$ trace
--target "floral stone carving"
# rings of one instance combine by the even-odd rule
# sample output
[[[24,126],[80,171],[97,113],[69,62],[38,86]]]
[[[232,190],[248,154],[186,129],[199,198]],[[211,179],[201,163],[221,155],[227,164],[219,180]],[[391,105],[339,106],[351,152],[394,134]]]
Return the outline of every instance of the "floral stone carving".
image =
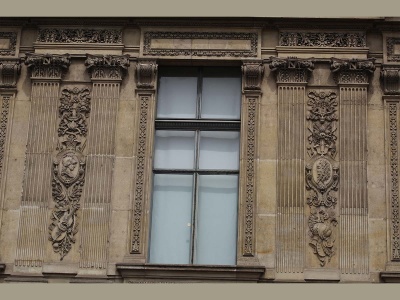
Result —
[[[51,216],[51,223],[49,227],[49,239],[52,243],[53,248],[55,252],[60,254],[62,260],[69,252],[75,240],[75,235],[77,232],[77,212],[80,206],[80,200],[85,178],[85,156],[82,154],[86,144],[87,126],[86,119],[88,118],[90,110],[90,94],[89,89],[85,88],[81,90],[76,88],[72,89],[64,89],[62,92],[61,103],[59,109],[59,113],[60,121],[58,131],[59,142],[57,148],[58,152],[53,161],[52,195],[56,204]]]

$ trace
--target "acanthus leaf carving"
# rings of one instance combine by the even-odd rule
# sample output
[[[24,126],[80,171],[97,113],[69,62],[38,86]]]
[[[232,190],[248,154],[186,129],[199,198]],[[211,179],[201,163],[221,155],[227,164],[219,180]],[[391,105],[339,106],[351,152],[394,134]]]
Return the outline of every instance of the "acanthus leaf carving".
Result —
[[[143,60],[138,62],[136,67],[137,83],[137,87],[143,89],[153,89],[155,86],[157,70],[158,67],[156,61]]]
[[[122,44],[122,31],[117,29],[97,29],[75,28],[41,28],[38,33],[37,42],[44,43],[88,43],[111,44]]]
[[[64,71],[67,70],[70,64],[70,55],[68,54],[61,55],[49,54],[44,54],[26,53],[25,61],[24,62],[31,70],[32,78],[46,78],[61,79]]]
[[[269,66],[272,72],[276,72],[276,77],[277,83],[307,83],[312,72],[314,68],[314,59],[299,59],[295,57],[281,58],[270,57],[270,62]]]
[[[63,89],[59,111],[60,122],[58,129],[58,144],[56,149],[58,152],[53,161],[52,195],[55,202],[55,207],[52,212],[49,228],[49,238],[55,252],[60,254],[60,261],[70,252],[73,243],[75,243],[75,235],[78,231],[77,212],[80,207],[80,199],[82,192],[85,179],[85,156],[82,154],[86,144],[87,126],[86,121],[90,112],[90,92],[88,88],[81,89],[76,88],[72,89]]]
[[[365,33],[354,32],[352,33],[348,32],[344,33],[330,32],[281,32],[279,46],[310,47],[366,47],[366,37]]]
[[[0,88],[15,88],[20,74],[21,68],[20,60],[19,59],[17,60],[0,60]]]
[[[369,79],[369,75],[374,73],[376,68],[375,63],[375,58],[365,59],[352,59],[344,60],[335,58],[331,58],[331,69],[335,76],[334,79],[339,84],[367,84]]]
[[[129,55],[95,55],[87,54],[87,58],[85,62],[85,65],[91,75],[92,79],[109,79],[122,80],[125,73],[130,64],[129,61]]]
[[[264,73],[264,66],[262,62],[254,61],[244,61],[242,67],[241,67],[243,75],[244,80],[243,87],[244,90],[261,90],[261,85]]]

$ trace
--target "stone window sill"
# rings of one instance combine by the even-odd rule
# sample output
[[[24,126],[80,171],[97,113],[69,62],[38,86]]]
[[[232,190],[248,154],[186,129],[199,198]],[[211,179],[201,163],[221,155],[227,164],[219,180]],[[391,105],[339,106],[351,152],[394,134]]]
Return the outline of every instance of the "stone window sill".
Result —
[[[197,265],[175,265],[151,264],[117,263],[116,267],[118,271],[124,279],[124,281],[129,283],[166,282],[208,282],[212,281],[231,282],[259,282],[265,271],[265,267],[261,266],[237,266]]]
[[[385,271],[380,273],[380,278],[381,278],[383,282],[390,283],[400,283],[400,271]]]

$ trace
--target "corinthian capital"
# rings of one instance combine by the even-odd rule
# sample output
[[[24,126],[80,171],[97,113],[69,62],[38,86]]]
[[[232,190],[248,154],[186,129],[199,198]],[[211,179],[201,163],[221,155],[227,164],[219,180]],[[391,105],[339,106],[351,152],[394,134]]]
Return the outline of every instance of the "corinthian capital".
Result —
[[[258,91],[261,90],[261,85],[263,77],[264,71],[264,66],[262,62],[260,61],[244,61],[242,66],[243,80],[243,88],[245,91],[248,90]]]
[[[31,78],[42,78],[61,79],[63,72],[67,70],[70,64],[70,58],[69,54],[60,55],[50,54],[41,54],[27,53],[24,62],[31,71]]]
[[[152,89],[156,86],[155,85],[157,70],[157,66],[158,68],[156,61],[146,60],[142,60],[137,63],[136,70],[137,87],[141,89]]]
[[[339,84],[367,84],[369,79],[369,75],[373,73],[376,68],[374,62],[375,58],[360,60],[362,59],[352,59],[344,60],[333,58],[331,60],[331,69],[335,76],[335,81]]]
[[[277,83],[307,83],[312,72],[314,68],[314,59],[299,59],[295,57],[281,58],[270,57],[271,61],[269,65],[271,71],[276,73],[277,79]]]
[[[383,88],[384,94],[389,95],[400,95],[400,66],[398,66],[382,65],[381,73],[381,77]]]
[[[93,55],[87,54],[87,58],[85,62],[85,65],[91,75],[92,79],[111,79],[122,80],[123,76],[125,72],[129,66],[129,55],[121,55],[123,56],[115,55]]]
[[[1,61],[0,59],[0,88],[15,88],[17,83],[21,68],[20,62],[19,58],[18,60],[7,60]]]

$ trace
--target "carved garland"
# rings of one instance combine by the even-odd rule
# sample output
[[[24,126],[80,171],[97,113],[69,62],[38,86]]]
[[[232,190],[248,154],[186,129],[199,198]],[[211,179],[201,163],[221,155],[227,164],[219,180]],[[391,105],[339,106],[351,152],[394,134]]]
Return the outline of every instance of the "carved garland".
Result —
[[[66,29],[54,28],[46,28],[44,29],[40,29],[37,38],[37,42],[46,43],[89,43],[112,44],[118,44],[122,43],[122,31],[115,29],[76,29],[70,28]]]
[[[336,128],[335,123],[338,119],[336,115],[337,100],[335,92],[319,93],[313,91],[308,94],[309,100],[307,104],[310,108],[306,118],[310,123],[308,129],[310,133],[308,137],[308,154],[312,160],[310,165],[306,165],[306,190],[309,191],[307,199],[307,203],[310,208],[310,215],[308,219],[309,233],[311,240],[309,243],[320,262],[320,266],[325,266],[331,259],[334,254],[334,233],[337,222],[335,208],[338,199],[331,193],[338,190],[339,174],[339,168],[333,164],[336,153]]]
[[[59,139],[57,149],[58,153],[53,161],[52,195],[56,204],[51,216],[51,223],[49,227],[49,238],[55,252],[60,254],[61,261],[69,252],[75,240],[75,235],[78,231],[77,212],[80,207],[80,199],[85,179],[85,156],[82,154],[86,144],[87,126],[86,119],[88,118],[90,110],[90,93],[88,88],[80,89],[63,89],[59,110],[60,124],[59,122],[58,135]]]
[[[15,56],[16,52],[17,37],[17,33],[15,32],[0,32],[0,39],[9,39],[9,41],[10,45],[8,49],[0,49],[0,56]]]
[[[366,47],[366,37],[365,33],[353,33],[317,32],[281,32],[280,37],[279,46],[293,46],[316,47]]]
[[[389,37],[386,39],[387,49],[387,60],[390,62],[400,62],[400,54],[396,54],[394,53],[394,49],[395,45],[399,45],[400,43],[400,38]]]

